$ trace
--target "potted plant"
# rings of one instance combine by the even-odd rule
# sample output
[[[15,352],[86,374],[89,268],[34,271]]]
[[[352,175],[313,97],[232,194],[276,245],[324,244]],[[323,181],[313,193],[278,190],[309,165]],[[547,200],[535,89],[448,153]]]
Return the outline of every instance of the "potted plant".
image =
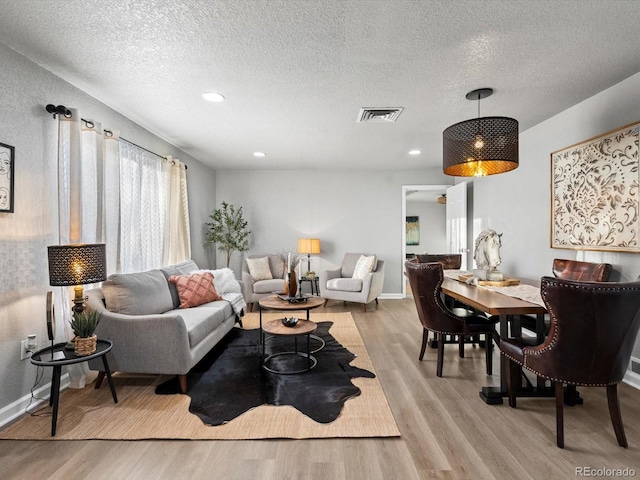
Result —
[[[226,252],[226,266],[229,267],[231,256],[234,251],[244,252],[248,250],[248,240],[247,238],[251,231],[246,229],[248,223],[243,219],[242,207],[235,209],[235,207],[223,201],[221,209],[216,209],[210,214],[211,222],[206,223],[205,242],[206,245],[217,244],[219,250]]]
[[[100,320],[100,315],[94,310],[79,312],[74,312],[73,317],[70,323],[75,335],[74,343],[75,345],[75,356],[84,356],[92,354],[96,351],[97,337],[94,332]]]

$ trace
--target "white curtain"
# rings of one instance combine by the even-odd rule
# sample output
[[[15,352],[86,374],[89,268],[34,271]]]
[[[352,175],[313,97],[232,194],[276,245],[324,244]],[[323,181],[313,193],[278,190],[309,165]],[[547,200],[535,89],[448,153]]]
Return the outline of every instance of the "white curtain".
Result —
[[[117,132],[104,131],[99,123],[82,121],[79,111],[71,110],[71,118],[59,116],[59,243],[106,243],[107,274],[142,271],[180,262],[191,257],[186,177],[186,167],[179,160],[171,158],[164,159],[124,140],[119,140]]]
[[[187,259],[191,258],[189,212],[188,205],[186,175],[186,166],[179,161],[169,156],[163,166],[165,173],[165,178],[168,183],[168,192],[169,196],[167,213],[168,217],[168,224],[169,228],[165,229],[165,233],[163,259],[163,264],[168,265],[175,264]]]
[[[126,141],[120,141],[121,168],[120,173],[121,207],[121,271],[126,273],[146,270],[176,263],[190,258],[190,236],[185,167],[178,160],[170,158],[161,161],[157,155],[151,153]]]
[[[84,123],[78,111],[72,109],[70,118],[59,115],[58,157],[58,202],[59,244],[90,243],[106,243],[107,257],[107,273],[118,272],[119,196],[119,168],[118,133],[104,132],[99,122]],[[68,306],[70,302],[68,289],[60,289],[61,303],[59,311],[63,312],[63,323],[66,333],[70,314]]]
[[[121,198],[121,271],[126,273],[148,270],[162,266],[164,237],[168,196],[167,185],[163,180],[164,175],[162,162],[157,156],[122,140],[120,144],[121,164],[120,176]]]

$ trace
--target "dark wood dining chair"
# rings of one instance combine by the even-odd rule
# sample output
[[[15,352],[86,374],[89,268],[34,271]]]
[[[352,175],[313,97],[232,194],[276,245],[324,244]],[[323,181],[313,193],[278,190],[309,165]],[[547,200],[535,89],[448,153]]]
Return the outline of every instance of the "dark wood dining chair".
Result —
[[[437,262],[429,263],[417,263],[407,261],[405,266],[411,287],[419,318],[423,327],[423,335],[419,361],[423,360],[428,338],[428,331],[437,332],[442,339],[444,335],[465,335],[485,334],[486,373],[492,375],[492,340],[497,319],[491,320],[484,316],[472,315],[461,317],[452,312],[444,303],[441,287],[443,280],[443,271],[442,264]],[[437,377],[442,376],[445,341],[438,341]]]
[[[554,276],[561,279],[581,281],[592,282],[604,282],[608,281],[612,271],[612,265],[607,263],[596,263],[573,260],[561,259],[554,259],[552,270]]]
[[[564,448],[563,410],[564,384],[571,386],[606,386],[609,412],[618,443],[626,448],[627,442],[623,427],[617,391],[617,385],[624,377],[640,327],[640,282],[619,283],[581,282],[544,276],[541,281],[541,294],[550,316],[550,333],[539,346],[526,346],[521,338],[504,338],[500,340],[500,352],[508,359],[507,386],[510,406],[516,408],[516,391],[521,385],[521,367],[555,383],[557,439],[557,447]]]
[[[444,269],[460,269],[462,261],[462,254],[418,254],[416,255],[418,263],[425,263],[438,262],[442,264]]]
[[[416,254],[416,261],[419,263],[427,263],[436,262],[441,263],[444,269],[460,269],[462,262],[462,254]],[[461,303],[450,297],[445,296],[445,304],[451,309],[453,313],[459,316],[467,316],[475,314],[483,316],[482,312],[476,312],[468,306]],[[477,335],[467,337],[460,335],[456,341],[454,337],[450,336],[449,337],[443,336],[440,339],[446,343],[458,343],[459,347],[459,356],[464,359],[464,345],[467,343],[475,345],[477,340]],[[438,334],[434,333],[434,342],[437,346],[438,340]]]
[[[553,260],[552,271],[553,275],[557,278],[571,280],[589,282],[607,282],[612,272],[612,265],[607,263],[596,263],[556,258]],[[521,325],[529,330],[534,331],[538,334],[538,340],[542,341],[543,337],[549,334],[550,324],[548,320],[541,317],[537,318],[530,316],[521,316]]]

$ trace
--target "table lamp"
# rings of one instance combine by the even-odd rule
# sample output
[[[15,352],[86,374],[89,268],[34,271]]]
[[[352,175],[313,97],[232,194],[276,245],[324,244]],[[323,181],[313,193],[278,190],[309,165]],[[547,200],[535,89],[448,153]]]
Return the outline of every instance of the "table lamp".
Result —
[[[310,270],[310,255],[320,253],[320,243],[319,239],[315,238],[300,238],[298,241],[298,247],[297,252],[303,254],[307,254],[308,264],[308,273]]]
[[[84,298],[82,285],[100,282],[106,280],[106,253],[105,244],[78,244],[70,245],[48,246],[48,253],[50,286],[74,286],[75,296],[73,300],[74,304],[73,311],[77,313],[82,313],[84,309]]]

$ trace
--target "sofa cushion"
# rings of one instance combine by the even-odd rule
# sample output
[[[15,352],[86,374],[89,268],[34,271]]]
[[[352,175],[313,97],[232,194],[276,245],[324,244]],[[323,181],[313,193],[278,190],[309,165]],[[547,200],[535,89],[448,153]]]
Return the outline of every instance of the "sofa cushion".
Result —
[[[179,274],[189,274],[199,269],[197,265],[193,260],[189,259],[177,264],[170,266],[179,272]]]
[[[354,292],[358,292],[362,291],[363,282],[362,279],[350,278],[335,278],[327,281],[327,289],[332,290]]]
[[[201,273],[195,273],[187,275],[175,275],[168,277],[171,283],[175,284],[180,298],[180,308],[183,309],[193,307],[207,303],[216,301],[221,299],[217,292],[213,283],[213,274],[210,272],[205,272]]]
[[[190,348],[193,348],[201,342],[227,319],[233,315],[233,311],[230,303],[225,301],[215,301],[217,302],[207,303],[193,308],[173,310],[167,313],[174,313],[180,316],[184,321],[187,331]]]
[[[355,266],[354,271],[352,278],[360,279],[364,279],[366,275],[372,271],[375,263],[375,256],[372,255],[370,256],[361,255]]]
[[[284,288],[284,279],[272,279],[270,280],[264,280],[257,282],[253,283],[253,293],[260,294],[279,292],[283,292]]]
[[[169,277],[173,275],[178,275],[194,273],[198,268],[196,264],[193,260],[187,260],[178,264],[160,268],[161,271],[167,280],[172,299],[174,310],[180,307],[180,298],[175,284],[169,282]]]
[[[143,315],[163,313],[174,308],[167,280],[162,272],[156,269],[145,272],[124,274],[112,274],[103,284],[102,288],[105,299],[106,308],[115,313],[131,315]]]
[[[273,278],[269,265],[269,259],[266,257],[260,257],[258,258],[247,258],[246,260],[250,275],[254,281],[257,281],[271,279]]]
[[[169,289],[172,299],[172,304],[174,309],[179,308],[180,304],[180,299],[177,288],[175,284],[170,282],[169,278],[174,275],[180,275],[181,273],[179,270],[172,266],[170,267],[164,267],[160,269],[167,281]]]

